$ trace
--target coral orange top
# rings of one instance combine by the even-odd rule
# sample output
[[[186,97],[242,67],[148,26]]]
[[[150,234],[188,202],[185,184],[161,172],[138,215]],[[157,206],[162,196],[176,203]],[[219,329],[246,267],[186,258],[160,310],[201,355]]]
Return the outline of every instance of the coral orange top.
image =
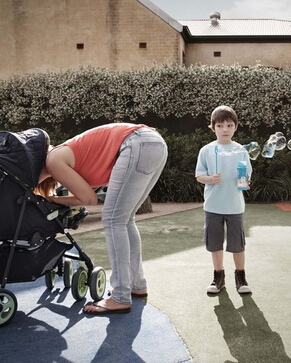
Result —
[[[141,124],[136,125],[128,123],[113,123],[111,124],[103,125],[86,131],[65,142],[63,145],[69,146],[72,150],[74,154],[75,160],[74,170],[86,180],[90,186],[95,187],[101,186],[107,184],[109,180],[111,172],[117,158],[120,147],[125,138],[135,130],[141,128],[149,126]]]

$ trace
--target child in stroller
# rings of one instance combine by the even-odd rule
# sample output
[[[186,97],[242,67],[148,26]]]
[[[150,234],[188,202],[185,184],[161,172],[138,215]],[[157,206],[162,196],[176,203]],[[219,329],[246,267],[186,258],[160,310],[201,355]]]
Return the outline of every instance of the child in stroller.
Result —
[[[49,202],[41,196],[35,194],[34,190],[38,183],[39,176],[44,165],[49,143],[49,138],[45,131],[37,128],[16,133],[1,131],[0,136],[0,273],[0,327],[9,323],[13,318],[17,310],[17,299],[13,293],[5,288],[7,283],[13,283],[34,281],[41,276],[45,276],[46,286],[52,290],[56,273],[63,277],[65,288],[71,287],[72,295],[77,300],[84,299],[89,286],[91,297],[96,301],[101,300],[104,294],[106,285],[106,276],[103,267],[95,267],[92,261],[76,242],[69,232],[69,229],[77,229],[80,223],[88,213],[84,206],[75,211],[69,207]],[[58,233],[65,234],[69,242],[59,242],[56,237]],[[79,266],[74,273],[72,260],[79,261]],[[67,252],[74,247],[77,253]]]

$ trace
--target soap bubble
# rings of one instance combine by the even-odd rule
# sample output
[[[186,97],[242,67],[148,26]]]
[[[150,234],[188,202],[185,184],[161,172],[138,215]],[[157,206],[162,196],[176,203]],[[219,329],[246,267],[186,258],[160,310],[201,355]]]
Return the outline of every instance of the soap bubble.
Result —
[[[257,142],[256,142],[253,141],[248,144],[243,146],[247,151],[251,160],[256,160],[259,155],[260,155],[261,151],[261,149]]]
[[[234,148],[228,150],[224,149],[218,149],[218,154],[221,156],[231,156],[235,154],[241,154],[239,153],[245,154],[247,151],[251,160],[256,160],[259,155],[261,151],[261,149],[257,142],[252,141],[249,144],[241,146],[233,147]]]
[[[272,158],[274,155],[276,150],[281,150],[285,148],[287,143],[285,138],[282,132],[277,132],[274,134],[270,135],[270,136],[266,143],[264,144],[262,152],[262,156],[268,158]]]
[[[287,143],[286,140],[286,139],[282,133],[280,132],[276,132],[275,136],[276,136],[277,140],[276,138],[276,150],[281,150],[285,148]]]
[[[262,151],[262,156],[266,158],[272,158],[274,156],[275,152],[276,143],[273,141],[269,139],[264,145]]]
[[[287,142],[285,137],[282,132],[277,132],[274,134],[270,135],[268,139],[261,150],[261,148],[257,142],[253,141],[246,145],[241,146],[237,146],[233,148],[228,150],[224,149],[218,149],[217,153],[222,156],[230,156],[234,154],[244,153],[247,151],[251,160],[256,160],[260,154],[266,158],[272,158],[274,155],[276,150],[282,150],[287,146],[290,151],[291,149],[291,139]]]
[[[239,147],[234,147],[230,149],[229,150],[225,149],[218,148],[218,155],[223,156],[231,156],[235,154],[244,153],[245,153],[246,150],[245,149],[243,146],[237,146]]]
[[[223,156],[232,156],[234,153],[234,149],[227,150],[223,149],[218,149],[218,155]]]

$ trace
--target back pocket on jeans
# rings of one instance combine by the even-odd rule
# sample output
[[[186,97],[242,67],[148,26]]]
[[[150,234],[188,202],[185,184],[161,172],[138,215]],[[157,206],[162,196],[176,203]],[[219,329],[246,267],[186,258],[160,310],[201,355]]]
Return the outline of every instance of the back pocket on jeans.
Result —
[[[159,142],[145,142],[140,144],[140,149],[138,162],[136,168],[137,171],[142,173],[145,174],[150,174],[157,170],[161,163],[162,159],[164,155],[164,150],[165,146],[163,143]]]

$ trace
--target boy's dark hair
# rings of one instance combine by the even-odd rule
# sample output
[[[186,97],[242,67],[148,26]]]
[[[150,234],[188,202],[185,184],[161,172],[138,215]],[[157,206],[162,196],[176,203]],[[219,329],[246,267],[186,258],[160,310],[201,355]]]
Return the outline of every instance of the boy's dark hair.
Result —
[[[214,130],[215,124],[218,122],[222,122],[228,120],[232,120],[235,124],[237,127],[238,123],[238,119],[237,115],[234,110],[230,107],[229,106],[221,105],[214,109],[211,115],[211,123],[209,127]]]

